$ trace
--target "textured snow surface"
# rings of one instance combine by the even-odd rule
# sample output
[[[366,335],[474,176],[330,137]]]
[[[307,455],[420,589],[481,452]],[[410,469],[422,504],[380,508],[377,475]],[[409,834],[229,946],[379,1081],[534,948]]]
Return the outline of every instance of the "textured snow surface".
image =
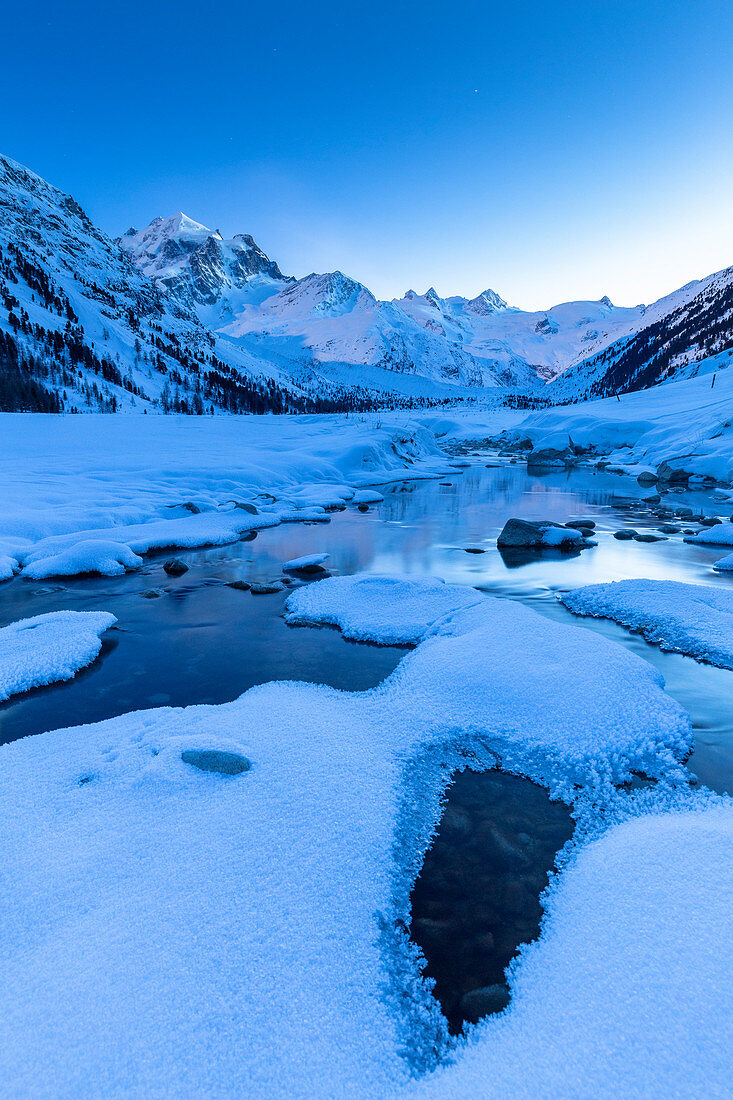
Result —
[[[548,781],[605,770],[611,774],[634,758],[642,771],[644,759],[652,769],[671,750],[680,753],[689,742],[689,721],[682,709],[662,692],[663,678],[653,667],[634,654],[594,633],[555,623],[512,601],[482,595],[473,589],[436,580],[361,574],[327,579],[290,594],[284,614],[290,623],[336,625],[350,638],[387,644],[423,641],[377,692],[387,697],[396,690],[420,700],[424,720],[448,706],[459,730],[491,731],[492,745],[500,746],[503,759],[536,778]]]
[[[648,770],[663,769],[689,741],[688,720],[648,664],[588,631],[551,622],[515,603],[490,598],[446,616],[443,586],[426,581],[422,606],[428,636],[378,689],[356,694],[296,682],[256,686],[231,704],[140,712],[94,725],[29,737],[0,748],[1,895],[0,1008],[3,1020],[0,1071],[6,1096],[245,1095],[254,1097],[411,1096],[419,1086],[412,1072],[434,1065],[434,1049],[448,1044],[445,1028],[394,922],[406,920],[409,888],[440,811],[440,795],[457,760],[491,761],[501,751],[506,767],[594,784],[609,770],[619,775],[642,760]],[[701,908],[647,907],[648,890],[688,870],[675,837],[673,858],[619,859],[619,878],[571,880],[565,910],[562,883],[556,889],[546,964],[540,947],[532,950],[530,979],[517,978],[519,1026],[496,1041],[479,1095],[503,1075],[537,1096],[537,1082],[559,1063],[545,989],[568,992],[580,1061],[602,1033],[604,1052],[616,1034],[602,1023],[617,1016],[617,999],[601,1017],[601,992],[583,976],[602,974],[608,957],[616,967],[603,989],[648,982],[640,1004],[661,1003],[619,1073],[638,1068],[667,1084],[678,1070],[653,1047],[670,1026],[683,1028],[697,1067],[716,1040],[707,1012],[719,975],[699,966],[700,945],[669,953],[668,938],[650,934],[668,921],[680,931],[716,929],[733,896],[707,835],[702,874],[686,884],[700,892]],[[353,610],[382,606],[381,632],[394,629],[403,614],[403,583],[397,578],[378,595],[370,583],[342,585]],[[211,751],[242,755],[252,767],[238,775],[211,774],[185,764],[180,754]],[[672,1026],[668,1018],[669,963],[690,987]],[[435,1082],[445,1095],[464,1068],[475,1073],[478,1042]],[[627,937],[607,921],[607,903],[625,897]],[[324,580],[307,589],[332,608],[334,584]],[[701,936],[707,951],[723,958],[719,942]],[[557,944],[560,933],[574,940],[558,954]]]
[[[484,599],[477,591],[463,586],[451,585],[435,578],[414,580],[399,576],[355,575],[324,580],[317,585],[296,590],[287,598],[285,619],[292,624],[326,624],[337,626],[347,639],[384,644],[416,644],[424,637],[429,627],[444,615],[479,604]]]
[[[561,597],[563,603],[572,611],[578,614],[612,619],[643,634],[647,640],[669,650],[675,650],[725,668],[733,668],[733,591],[726,588],[671,581],[641,579],[590,585],[571,591]]]
[[[687,536],[684,541],[690,543],[709,545],[733,546],[733,522],[724,522],[711,527],[705,527],[694,536]]]
[[[715,562],[713,567],[716,571],[723,572],[733,572],[733,554],[729,554]]]
[[[733,1059],[733,987],[728,979],[733,967],[733,809],[729,803],[697,813],[670,813],[629,820],[581,850],[550,894],[541,939],[526,949],[512,976],[513,1001],[507,1013],[480,1023],[456,1063],[439,1071],[414,1091],[421,1100],[464,1100],[468,1097],[601,1097],[616,1098],[730,1096]]]
[[[46,544],[42,544],[25,559],[27,563],[23,571],[24,576],[33,579],[89,573],[95,573],[107,576],[120,575],[127,570],[139,568],[143,559],[124,543],[100,539],[82,539],[76,542],[76,535],[73,544],[54,552],[55,545],[51,539]],[[124,539],[124,528],[117,533]]]
[[[101,647],[100,636],[118,621],[114,615],[104,612],[59,611],[17,621],[0,629],[0,700],[32,688],[70,679],[82,668],[91,663],[99,654]]]

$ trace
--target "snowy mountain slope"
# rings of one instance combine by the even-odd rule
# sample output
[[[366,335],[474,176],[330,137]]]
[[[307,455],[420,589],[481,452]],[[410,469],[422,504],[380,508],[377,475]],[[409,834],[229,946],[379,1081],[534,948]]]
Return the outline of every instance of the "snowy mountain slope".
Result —
[[[0,157],[0,381],[4,408],[19,408],[117,411],[148,405],[167,411],[241,410],[288,406],[288,397],[278,392],[271,367],[229,341],[219,339],[171,295],[162,293],[105,234],[96,228],[75,201],[11,159]]]
[[[459,343],[448,339],[419,323],[393,303],[378,301],[366,287],[340,272],[312,274],[287,286],[262,301],[244,306],[234,321],[223,329],[229,336],[245,341],[256,335],[260,347],[265,343],[274,350],[282,350],[288,346],[310,356],[323,366],[331,364],[354,368],[367,367],[397,374],[423,377],[429,380],[469,388],[502,386],[521,390],[538,385],[536,373],[525,371],[522,364],[516,373],[503,365],[497,368],[466,351]]]
[[[0,156],[0,408],[10,411],[124,411],[141,407],[163,412],[324,411],[373,405],[375,395],[363,392],[358,375],[346,387],[318,377],[308,356],[297,362],[264,348],[252,348],[212,330],[197,314],[207,296],[264,292],[289,283],[248,237],[215,242],[209,249],[201,227],[183,218],[160,229],[157,243],[148,237],[150,276],[133,263],[129,255],[94,225],[75,201],[15,161]],[[187,238],[198,263],[182,265],[174,242],[181,234]],[[186,302],[185,281],[202,300],[195,309]],[[175,279],[176,262],[181,270],[178,291],[165,283]],[[206,270],[200,252],[217,260]]]
[[[204,325],[224,334],[257,356],[274,356],[291,365],[296,374],[306,367],[318,373],[319,367],[337,365],[341,384],[348,386],[357,381],[349,367],[372,368],[368,376],[375,383],[374,371],[382,373],[376,383],[379,389],[405,388],[393,375],[423,376],[432,382],[468,388],[501,386],[523,391],[540,386],[535,367],[520,357],[465,347],[462,332],[433,327],[395,302],[380,302],[366,287],[339,271],[310,275],[298,280],[284,278],[277,265],[256,246],[251,237],[238,236],[229,241],[179,212],[168,218],[156,218],[144,231],[130,231],[117,241],[146,275],[183,305],[194,309]],[[470,304],[476,320],[504,304],[500,298],[481,295]]]
[[[628,330],[643,314],[643,307],[621,308],[613,306],[609,299],[563,303],[547,311],[529,312],[511,307],[491,289],[470,300],[457,296],[441,299],[432,288],[423,296],[411,291],[394,303],[425,327],[458,343],[470,354],[518,372],[520,364],[546,381],[581,355],[585,359],[591,346],[595,349],[616,339],[619,333]]]
[[[619,332],[617,339],[567,367],[552,384],[551,391],[555,397],[565,400],[613,394],[646,388],[671,377],[680,378],[695,376],[703,360],[733,348],[733,266],[690,283],[646,308],[638,322],[629,324],[626,330]]]

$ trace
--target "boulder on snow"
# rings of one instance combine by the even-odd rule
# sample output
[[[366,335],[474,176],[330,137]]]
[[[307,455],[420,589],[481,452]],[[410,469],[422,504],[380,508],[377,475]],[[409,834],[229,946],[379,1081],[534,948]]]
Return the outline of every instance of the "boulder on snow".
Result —
[[[200,770],[228,775],[238,775],[251,769],[251,762],[241,754],[218,750],[184,750],[181,754],[182,761]]]

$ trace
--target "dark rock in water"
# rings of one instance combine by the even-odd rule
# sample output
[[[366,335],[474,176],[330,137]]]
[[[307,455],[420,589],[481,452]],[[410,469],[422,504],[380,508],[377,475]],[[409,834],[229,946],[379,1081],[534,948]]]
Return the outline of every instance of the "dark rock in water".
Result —
[[[495,984],[473,990],[465,994],[462,998],[460,1004],[461,1011],[465,1019],[471,1022],[475,1022],[487,1015],[501,1012],[509,1005],[511,998],[508,988],[501,984]]]
[[[250,591],[252,595],[276,594],[283,590],[283,585],[279,582],[263,583],[253,583],[250,587]]]
[[[657,493],[653,494],[650,494],[642,498],[643,502],[649,505],[655,505],[661,503],[661,496]]]
[[[573,531],[554,521],[530,521],[513,517],[507,521],[497,540],[497,547],[502,548],[547,548],[548,544],[544,540],[544,533],[551,528],[568,532],[566,537],[561,536],[559,542],[553,544],[554,548],[565,549],[574,549],[588,545],[586,541],[579,543],[577,538],[573,538]]]
[[[613,494],[611,501],[612,506],[618,508],[637,508],[642,502],[639,497],[627,496],[620,494]]]
[[[482,554],[486,552],[484,548],[478,547],[464,547],[464,552],[471,554]]]
[[[216,750],[186,750],[181,753],[182,761],[202,771],[211,772],[228,775],[238,775],[251,769],[251,763],[247,758],[235,753]]]
[[[592,519],[583,517],[573,517],[565,522],[565,526],[581,528],[583,527],[595,529],[596,525],[596,521]]]
[[[683,534],[687,536],[696,535],[698,532],[698,530],[694,528],[683,528]]]
[[[628,541],[634,539],[638,533],[635,529],[622,529],[615,532],[613,536],[616,539],[620,541]]]
[[[642,485],[650,485],[656,483],[658,475],[651,471],[641,471],[637,477],[638,483]]]
[[[358,510],[363,513],[368,512],[369,510],[369,504],[362,502],[357,505]]]
[[[527,465],[530,467],[563,467],[567,465],[569,460],[575,456],[569,446],[561,450],[552,448],[533,450],[527,455]]]
[[[246,581],[242,580],[236,580],[229,582],[227,582],[227,586],[234,589],[244,591],[249,591],[251,587],[250,583]]]
[[[189,568],[180,558],[174,558],[165,562],[163,566],[165,572],[170,576],[180,576],[186,573]]]
[[[280,583],[286,586],[294,585],[295,579],[290,576],[285,575],[280,578]]]
[[[569,521],[564,524],[565,528],[577,530],[587,536],[592,535],[595,528],[595,524],[590,524],[580,521]]]
[[[666,541],[665,536],[648,533],[641,533],[633,536],[635,542],[636,541],[646,543],[654,543],[658,541]]]
[[[708,527],[712,527],[718,525],[722,523],[721,519],[717,517],[705,517],[699,520],[702,526]]]
[[[666,461],[657,468],[657,477],[660,482],[664,482],[678,484],[686,483],[689,479],[690,473],[680,466],[675,466]]]
[[[148,599],[153,599],[160,598],[162,594],[161,592],[155,589],[147,589],[141,592],[141,597]]]
[[[691,507],[685,506],[679,506],[674,509],[674,515],[679,518],[684,519],[691,519],[693,516],[693,511]]]
[[[328,575],[329,573],[328,569],[321,564],[316,562],[312,562],[298,566],[294,565],[289,567],[288,571],[303,575]]]
[[[658,529],[664,534],[675,534],[680,532],[680,528],[678,526],[670,524],[664,524]]]

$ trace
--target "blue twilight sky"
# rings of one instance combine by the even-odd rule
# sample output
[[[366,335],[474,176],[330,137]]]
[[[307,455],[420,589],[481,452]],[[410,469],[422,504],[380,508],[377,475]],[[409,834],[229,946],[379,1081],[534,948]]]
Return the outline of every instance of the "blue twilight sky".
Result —
[[[434,285],[440,294],[474,294],[488,286],[524,308],[541,308],[563,299],[609,295],[622,305],[651,300],[690,280],[733,263],[733,4],[728,0],[574,0],[511,2],[307,2],[98,2],[27,0],[4,7],[0,88],[0,148],[75,196],[95,221],[113,235],[179,209],[227,235],[248,231],[288,274],[343,269],[383,298]]]

